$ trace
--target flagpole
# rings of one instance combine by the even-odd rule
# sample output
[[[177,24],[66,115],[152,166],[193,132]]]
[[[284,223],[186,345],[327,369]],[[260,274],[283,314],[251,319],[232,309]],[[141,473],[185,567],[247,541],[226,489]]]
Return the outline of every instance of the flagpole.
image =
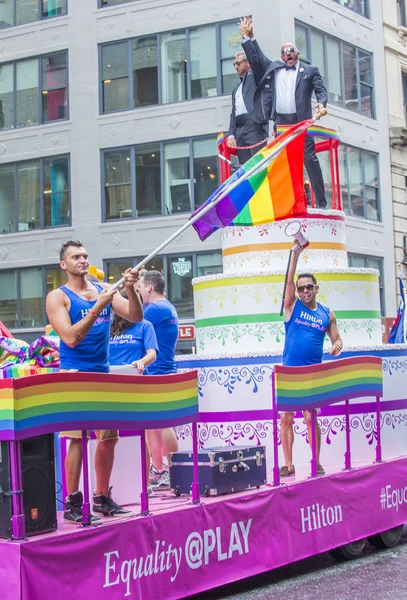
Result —
[[[241,183],[265,166],[289,144],[293,140],[313,123],[326,114],[326,108],[320,110],[310,122],[309,125],[301,127],[293,134],[285,139],[279,146],[274,149],[265,157],[240,177],[229,185],[219,196],[214,198],[210,203],[206,205],[195,215],[157,247],[131,270],[132,274],[136,272],[153,258],[163,249],[210,210],[215,206]],[[110,289],[116,289],[125,283],[125,277],[123,277],[110,287]]]

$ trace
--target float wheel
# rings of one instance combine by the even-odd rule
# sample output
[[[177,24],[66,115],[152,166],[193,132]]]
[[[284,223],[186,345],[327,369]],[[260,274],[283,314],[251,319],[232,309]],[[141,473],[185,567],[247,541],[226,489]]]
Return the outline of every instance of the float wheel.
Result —
[[[375,535],[368,538],[369,543],[376,548],[382,549],[385,548],[391,548],[397,545],[401,538],[403,531],[404,527],[405,526],[401,525]]]
[[[350,560],[355,558],[359,556],[362,552],[364,548],[366,542],[366,538],[358,541],[352,542],[343,546],[333,549],[330,552],[331,556],[337,560]]]

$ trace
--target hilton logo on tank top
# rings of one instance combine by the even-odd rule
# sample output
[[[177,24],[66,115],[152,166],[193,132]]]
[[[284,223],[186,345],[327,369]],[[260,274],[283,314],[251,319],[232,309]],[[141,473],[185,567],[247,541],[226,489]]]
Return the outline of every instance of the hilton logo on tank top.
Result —
[[[108,309],[106,308],[104,308],[97,318],[96,322],[105,321],[108,319]],[[81,309],[82,318],[86,316],[89,312],[89,311],[93,309]]]

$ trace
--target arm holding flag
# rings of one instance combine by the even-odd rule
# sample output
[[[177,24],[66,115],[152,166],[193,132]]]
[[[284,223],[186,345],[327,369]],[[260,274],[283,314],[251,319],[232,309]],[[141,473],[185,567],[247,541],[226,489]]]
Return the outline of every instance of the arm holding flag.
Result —
[[[407,315],[406,311],[407,291],[404,286],[401,271],[401,264],[398,265],[399,271],[398,275],[399,283],[399,291],[401,297],[396,318],[393,324],[389,335],[388,342],[391,344],[407,344]]]

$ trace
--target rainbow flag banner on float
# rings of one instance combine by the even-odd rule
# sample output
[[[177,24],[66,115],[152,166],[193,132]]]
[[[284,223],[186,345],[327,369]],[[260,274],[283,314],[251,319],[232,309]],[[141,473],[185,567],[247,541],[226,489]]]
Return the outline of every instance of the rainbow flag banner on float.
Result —
[[[216,230],[231,225],[240,225],[247,226],[258,225],[300,214],[306,213],[306,200],[303,182],[304,143],[307,129],[315,122],[311,119],[295,125],[273,140],[258,152],[232,175],[211,195],[207,201],[192,213],[191,218],[195,217],[206,207],[213,204],[212,208],[195,221],[193,225],[201,240],[204,240]]]
[[[127,430],[168,427],[198,421],[198,403],[197,370],[188,372],[157,376],[142,376],[69,372],[30,376],[16,379],[5,379],[0,381],[0,441],[18,440],[43,434],[76,429],[104,429],[108,428]]]
[[[368,396],[383,397],[383,385],[382,358],[374,356],[360,356],[329,361],[316,365],[293,367],[275,366],[274,399],[278,410],[286,411],[309,410],[347,400]]]

